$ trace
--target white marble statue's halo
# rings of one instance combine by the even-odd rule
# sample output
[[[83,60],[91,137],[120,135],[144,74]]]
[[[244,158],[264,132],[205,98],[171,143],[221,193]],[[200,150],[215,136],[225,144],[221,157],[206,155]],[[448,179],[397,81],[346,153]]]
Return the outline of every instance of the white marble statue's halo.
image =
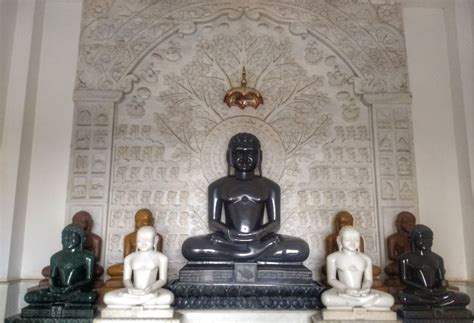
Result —
[[[261,146],[263,158],[262,163],[262,172],[264,176],[276,182],[278,182],[282,175],[285,167],[286,153],[281,139],[279,135],[272,127],[261,120],[253,117],[247,117],[240,116],[230,118],[220,123],[212,129],[206,138],[201,151],[201,167],[204,175],[210,183],[221,177],[227,176],[227,170],[226,153],[229,141],[232,136],[238,133],[245,132],[253,134],[259,139]]]

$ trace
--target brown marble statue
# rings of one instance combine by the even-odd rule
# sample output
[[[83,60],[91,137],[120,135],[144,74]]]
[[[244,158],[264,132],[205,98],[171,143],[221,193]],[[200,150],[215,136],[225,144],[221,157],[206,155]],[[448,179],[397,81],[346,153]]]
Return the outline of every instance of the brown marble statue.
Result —
[[[103,281],[101,277],[104,271],[103,267],[99,265],[101,254],[102,243],[102,239],[96,234],[92,232],[93,220],[91,214],[86,211],[79,211],[73,216],[72,221],[73,224],[77,224],[81,226],[85,232],[85,241],[82,249],[92,252],[95,258],[94,275],[93,286],[92,284],[93,289],[98,289],[104,285]],[[49,280],[50,274],[50,266],[42,268],[42,274],[45,278],[39,282],[39,287],[46,287],[50,286]]]
[[[416,218],[412,213],[405,211],[399,213],[396,218],[395,224],[397,232],[391,235],[387,239],[387,254],[388,258],[391,262],[385,267],[384,271],[387,276],[384,283],[389,289],[389,292],[393,295],[397,295],[400,290],[404,287],[400,279],[399,260],[400,256],[411,251],[411,246],[409,240],[409,233],[416,223]]]
[[[135,252],[137,248],[137,231],[141,228],[147,226],[154,226],[154,220],[153,215],[149,209],[144,208],[137,211],[135,215],[135,228],[134,232],[132,232],[125,236],[124,243],[123,254],[124,258],[133,252]],[[105,286],[99,290],[99,296],[101,301],[106,292],[120,288],[124,288],[123,279],[123,269],[124,271],[123,263],[119,263],[110,266],[107,270],[107,274],[110,276],[110,279],[106,281]],[[158,238],[158,244],[156,250],[162,253],[162,242],[163,240],[161,235],[157,233]]]
[[[341,229],[346,226],[353,226],[353,217],[349,212],[345,211],[341,211],[337,213],[334,221],[334,225],[335,231],[325,238],[325,247],[326,257],[331,254],[338,251],[337,238]],[[379,276],[380,276],[381,272],[381,268],[376,265],[372,265],[373,279],[373,283],[372,288],[379,290],[385,290]],[[364,253],[364,241],[361,235],[360,240],[360,252]],[[326,267],[323,265],[322,270],[323,274],[326,274]]]

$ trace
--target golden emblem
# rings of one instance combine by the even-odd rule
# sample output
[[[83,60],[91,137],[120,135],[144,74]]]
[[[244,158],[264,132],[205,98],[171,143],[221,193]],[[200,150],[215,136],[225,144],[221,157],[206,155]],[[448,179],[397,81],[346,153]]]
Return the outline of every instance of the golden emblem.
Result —
[[[241,83],[240,87],[234,87],[229,90],[226,94],[224,98],[224,102],[230,107],[234,106],[238,106],[242,110],[249,106],[250,106],[256,109],[260,104],[263,104],[263,97],[256,89],[248,87],[247,88],[246,70],[243,66]]]

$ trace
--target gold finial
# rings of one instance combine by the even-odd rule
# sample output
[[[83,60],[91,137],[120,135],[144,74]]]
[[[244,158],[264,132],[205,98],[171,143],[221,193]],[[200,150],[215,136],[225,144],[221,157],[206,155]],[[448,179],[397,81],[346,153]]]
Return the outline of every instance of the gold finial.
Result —
[[[224,98],[224,102],[230,107],[234,105],[238,106],[241,109],[245,109],[248,105],[256,109],[260,104],[263,104],[263,98],[257,90],[253,88],[247,88],[247,77],[245,65],[242,70],[241,86],[231,88],[226,94]]]

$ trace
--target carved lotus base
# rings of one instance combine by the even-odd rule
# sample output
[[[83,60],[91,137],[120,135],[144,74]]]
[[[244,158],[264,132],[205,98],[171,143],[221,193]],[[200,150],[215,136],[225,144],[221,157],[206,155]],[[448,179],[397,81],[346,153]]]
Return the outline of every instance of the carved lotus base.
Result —
[[[292,285],[261,285],[223,284],[219,285],[182,283],[178,281],[174,281],[168,288],[175,294],[175,302],[174,306],[179,309],[287,309],[291,310],[314,309],[319,309],[323,306],[320,302],[320,295],[322,291],[322,287],[314,281],[312,284]]]

